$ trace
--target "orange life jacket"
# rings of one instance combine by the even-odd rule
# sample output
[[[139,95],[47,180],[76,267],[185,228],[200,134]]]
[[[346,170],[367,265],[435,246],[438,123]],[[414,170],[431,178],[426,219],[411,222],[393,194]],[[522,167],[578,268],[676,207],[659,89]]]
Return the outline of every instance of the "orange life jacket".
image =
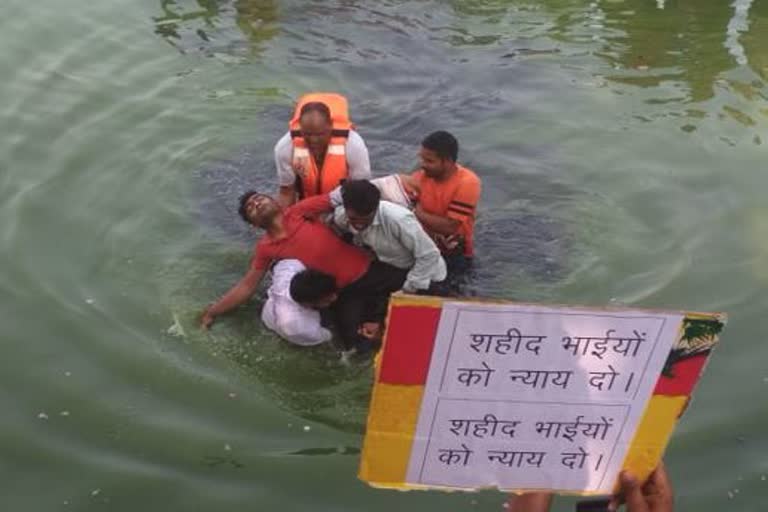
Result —
[[[350,129],[354,128],[348,116],[348,104],[345,97],[336,93],[309,93],[299,99],[289,126],[293,144],[293,162],[295,166],[301,161],[305,173],[296,181],[300,199],[329,192],[338,186],[342,180],[348,178],[348,170],[346,154],[346,145]],[[331,113],[333,130],[322,168],[318,170],[316,161],[311,155],[300,129],[300,113],[303,106],[311,102],[321,102],[328,106]]]

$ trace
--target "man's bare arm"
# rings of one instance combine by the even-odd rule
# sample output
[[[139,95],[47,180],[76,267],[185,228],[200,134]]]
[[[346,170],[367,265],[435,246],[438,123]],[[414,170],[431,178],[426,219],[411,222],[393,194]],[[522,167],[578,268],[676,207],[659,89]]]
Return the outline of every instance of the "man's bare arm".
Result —
[[[419,203],[414,211],[415,215],[428,232],[448,236],[455,234],[461,225],[459,221],[455,219],[425,212]]]
[[[294,185],[288,186],[280,186],[277,200],[280,205],[285,208],[290,206],[296,202],[296,191]]]
[[[243,278],[237,283],[215,303],[207,308],[202,315],[201,324],[202,328],[207,329],[213,324],[216,316],[220,315],[232,310],[246,302],[254,293],[265,272],[265,269],[258,269],[250,268]]]

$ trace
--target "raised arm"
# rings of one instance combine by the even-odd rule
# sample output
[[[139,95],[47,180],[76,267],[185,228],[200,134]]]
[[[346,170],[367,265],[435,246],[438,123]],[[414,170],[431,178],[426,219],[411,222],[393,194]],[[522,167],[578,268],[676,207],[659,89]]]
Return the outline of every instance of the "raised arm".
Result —
[[[325,213],[329,213],[333,211],[333,206],[328,193],[311,197],[300,201],[291,207],[291,211],[299,214],[304,217],[316,217]]]

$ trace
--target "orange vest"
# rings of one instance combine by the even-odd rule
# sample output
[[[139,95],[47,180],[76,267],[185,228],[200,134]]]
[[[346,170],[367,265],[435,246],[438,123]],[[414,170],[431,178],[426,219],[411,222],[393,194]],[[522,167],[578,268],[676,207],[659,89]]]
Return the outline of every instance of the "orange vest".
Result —
[[[305,198],[329,192],[338,186],[342,180],[348,178],[348,172],[346,154],[346,147],[349,131],[354,126],[349,119],[347,99],[343,96],[335,93],[311,93],[303,96],[299,99],[289,126],[293,144],[293,161],[295,166],[299,161],[303,164],[304,174],[296,181],[300,198]],[[299,120],[302,106],[311,102],[321,102],[329,107],[332,119],[333,130],[322,168],[318,170],[316,161],[312,157],[301,132]]]

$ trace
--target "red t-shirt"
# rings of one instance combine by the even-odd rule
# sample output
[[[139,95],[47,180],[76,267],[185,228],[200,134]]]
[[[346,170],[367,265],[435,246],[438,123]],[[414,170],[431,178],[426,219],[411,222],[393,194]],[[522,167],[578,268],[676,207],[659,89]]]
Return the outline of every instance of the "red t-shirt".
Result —
[[[418,171],[412,175],[419,183],[419,202],[425,212],[457,220],[460,223],[457,232],[465,240],[465,253],[466,257],[472,257],[474,253],[473,235],[476,209],[481,193],[481,181],[473,171],[459,165],[457,170],[447,181],[437,181],[426,176],[423,170]]]
[[[367,271],[370,264],[369,256],[361,249],[344,242],[325,224],[317,218],[320,214],[332,211],[329,195],[325,194],[305,199],[286,209],[283,214],[283,223],[287,234],[285,238],[275,240],[267,234],[256,243],[251,263],[253,269],[266,270],[273,261],[281,259],[296,259],[302,262],[306,267],[332,275],[336,280],[337,287],[342,288],[357,280]]]

